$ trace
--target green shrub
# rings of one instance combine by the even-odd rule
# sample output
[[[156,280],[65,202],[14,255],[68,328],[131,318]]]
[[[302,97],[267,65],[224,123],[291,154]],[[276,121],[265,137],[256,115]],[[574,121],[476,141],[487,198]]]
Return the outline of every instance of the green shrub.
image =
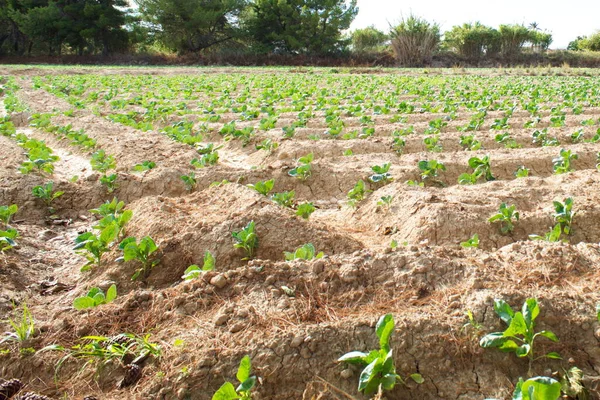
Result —
[[[390,36],[392,48],[397,59],[401,65],[410,67],[421,66],[427,63],[431,60],[433,55],[438,49],[441,37],[439,24],[431,23],[422,18],[411,15],[409,17],[401,20],[399,24],[391,28]]]

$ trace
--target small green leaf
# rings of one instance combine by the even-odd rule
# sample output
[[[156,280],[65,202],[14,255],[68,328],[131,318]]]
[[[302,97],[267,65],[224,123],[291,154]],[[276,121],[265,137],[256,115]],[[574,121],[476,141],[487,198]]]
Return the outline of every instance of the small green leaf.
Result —
[[[249,391],[255,386],[256,382],[256,378],[255,376],[251,376],[240,384],[235,391],[240,392],[247,392]]]
[[[106,302],[112,302],[117,296],[117,289],[115,284],[114,284],[110,286],[106,293]]]
[[[219,388],[217,392],[214,393],[212,400],[231,400],[240,399],[242,396],[238,395],[234,387],[230,382],[226,382]]]
[[[380,318],[376,326],[376,333],[379,339],[380,347],[386,351],[389,351],[389,341],[392,334],[395,326],[394,320],[392,314],[386,314]]]
[[[75,299],[73,303],[73,307],[78,310],[90,308],[92,308],[95,306],[95,302],[93,298],[85,296],[86,297],[80,297]]]
[[[424,383],[424,379],[421,374],[415,373],[414,373],[410,375],[410,378],[418,384],[420,384]]]
[[[243,357],[241,361],[237,372],[236,377],[240,383],[242,383],[246,381],[250,376],[251,370],[251,362],[250,357],[247,355]]]
[[[559,353],[555,352],[550,352],[546,354],[545,357],[551,359],[562,359],[561,355]]]

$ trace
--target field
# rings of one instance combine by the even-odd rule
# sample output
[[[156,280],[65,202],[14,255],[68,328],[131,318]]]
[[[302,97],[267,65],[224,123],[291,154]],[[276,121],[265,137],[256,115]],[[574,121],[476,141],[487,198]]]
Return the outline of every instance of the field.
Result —
[[[362,367],[337,361],[344,353],[380,348],[375,326],[381,316],[392,313],[396,325],[390,342],[397,373],[405,380],[383,396],[389,399],[509,399],[520,377],[547,376],[561,381],[579,367],[590,398],[599,398],[600,332],[595,306],[600,300],[600,171],[600,80],[595,72],[573,70],[363,70],[297,69],[57,68],[7,67],[0,70],[0,206],[17,205],[19,211],[0,224],[4,237],[17,230],[18,237],[0,241],[0,331],[16,332],[7,321],[25,322],[24,334],[0,344],[0,379],[19,378],[31,390],[55,399],[80,399],[93,394],[99,399],[210,399],[225,381],[236,382],[237,368],[245,354],[251,358],[255,399],[368,399],[357,390]],[[507,328],[493,310],[496,298],[519,310],[528,297],[540,303],[534,331],[551,330],[535,339],[535,347],[509,348],[522,356],[479,346],[482,336]],[[568,398],[583,399],[573,384],[562,387]],[[101,206],[116,197],[122,206]],[[524,310],[529,324],[532,310]]]

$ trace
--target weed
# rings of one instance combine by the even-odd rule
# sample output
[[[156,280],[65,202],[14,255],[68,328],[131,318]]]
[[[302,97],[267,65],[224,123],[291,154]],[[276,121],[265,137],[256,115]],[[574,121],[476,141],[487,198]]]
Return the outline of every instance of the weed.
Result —
[[[509,233],[513,231],[514,227],[513,218],[515,221],[519,221],[519,212],[515,212],[515,205],[508,206],[506,203],[502,203],[499,208],[499,211],[487,220],[492,223],[496,222],[500,222],[500,227],[501,233],[505,234]]]
[[[246,257],[241,260],[247,260],[251,259],[254,255],[255,250],[258,248],[258,238],[255,232],[255,225],[254,221],[250,221],[242,230],[231,232],[234,240],[234,248],[238,249],[239,248],[243,249],[246,253]]]
[[[0,344],[10,342],[16,342],[20,345],[32,338],[35,332],[35,322],[31,313],[26,303],[22,303],[20,318],[14,320],[10,318],[8,321],[13,330],[12,332],[5,332],[4,337],[0,340]]]

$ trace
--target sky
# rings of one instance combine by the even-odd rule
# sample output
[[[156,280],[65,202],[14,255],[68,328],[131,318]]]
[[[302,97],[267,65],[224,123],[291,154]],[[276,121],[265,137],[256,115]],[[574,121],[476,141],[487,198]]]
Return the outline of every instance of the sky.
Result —
[[[501,24],[523,23],[528,26],[531,22],[536,22],[542,31],[549,31],[554,36],[550,49],[563,49],[578,36],[589,35],[600,29],[600,0],[498,0],[494,1],[478,0],[357,0],[359,11],[357,16],[351,25],[351,29],[362,28],[372,25],[387,32],[390,24],[396,22],[403,16],[414,15],[439,23],[442,31],[450,30],[454,25],[460,25],[466,22],[472,22],[479,21],[484,24],[496,28]]]

